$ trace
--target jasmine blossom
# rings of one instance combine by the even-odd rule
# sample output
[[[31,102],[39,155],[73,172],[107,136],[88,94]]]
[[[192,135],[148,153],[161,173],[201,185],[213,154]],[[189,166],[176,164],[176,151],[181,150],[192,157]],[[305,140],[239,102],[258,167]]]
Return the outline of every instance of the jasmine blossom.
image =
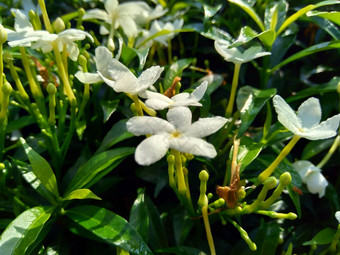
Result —
[[[340,225],[340,211],[337,211],[335,214],[335,216],[337,220],[339,223]]]
[[[188,153],[199,156],[203,156],[211,158],[215,157],[217,153],[213,145],[202,139],[204,137],[214,133],[226,124],[227,119],[220,117],[201,118],[196,122],[192,124],[192,114],[188,107],[179,106],[169,110],[167,114],[167,121],[157,117],[138,116],[130,119],[126,124],[127,130],[137,136],[142,135],[152,135],[140,143],[137,147],[135,153],[135,159],[138,164],[143,165],[149,165],[154,163],[164,157],[169,148],[171,148],[181,152]]]
[[[146,91],[140,96],[147,98],[145,102],[146,105],[151,108],[155,110],[162,110],[166,108],[171,108],[181,106],[202,106],[202,104],[198,102],[201,100],[204,95],[208,85],[208,81],[205,81],[199,86],[190,94],[186,92],[178,94],[170,98],[162,94],[150,91]]]
[[[302,178],[302,182],[306,184],[308,189],[310,193],[315,194],[319,193],[319,198],[323,197],[325,195],[325,191],[328,184],[328,182],[324,176],[322,174],[320,169],[310,162],[305,160],[301,160],[301,161],[294,162],[292,165],[297,171],[301,177]]]
[[[321,107],[318,99],[313,97],[308,99],[302,103],[298,109],[297,114],[293,110],[284,100],[281,96],[276,95],[273,99],[274,106],[277,113],[279,122],[284,125],[287,129],[296,135],[302,137],[312,140],[324,139],[332,137],[336,135],[340,120],[340,113],[320,123],[321,117]]]

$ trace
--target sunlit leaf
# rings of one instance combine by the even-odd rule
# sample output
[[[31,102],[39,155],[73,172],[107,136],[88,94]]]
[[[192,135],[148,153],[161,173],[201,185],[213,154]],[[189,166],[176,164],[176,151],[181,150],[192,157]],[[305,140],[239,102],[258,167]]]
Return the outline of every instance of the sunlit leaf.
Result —
[[[79,200],[86,199],[92,199],[101,200],[101,198],[95,195],[91,190],[87,189],[78,189],[68,193],[65,197],[64,195],[63,200],[68,200],[81,199]]]

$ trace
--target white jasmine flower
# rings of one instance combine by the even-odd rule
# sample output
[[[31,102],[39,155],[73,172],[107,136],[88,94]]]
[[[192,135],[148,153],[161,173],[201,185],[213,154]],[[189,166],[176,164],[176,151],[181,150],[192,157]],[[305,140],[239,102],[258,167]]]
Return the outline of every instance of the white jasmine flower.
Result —
[[[84,20],[93,19],[98,19],[103,21],[111,26],[115,29],[122,28],[125,34],[129,37],[137,37],[138,33],[138,28],[139,22],[144,22],[148,19],[147,17],[151,14],[151,9],[145,2],[139,1],[133,1],[119,4],[118,0],[107,0],[105,3],[105,11],[100,9],[94,9],[86,12],[83,18]],[[108,30],[102,25],[99,32],[104,35],[109,34],[109,30]],[[156,12],[152,12],[153,18],[164,14],[159,12],[160,8],[157,8]]]
[[[149,38],[162,31],[168,31],[169,33],[161,35],[155,37],[152,41],[156,41],[165,46],[168,46],[168,40],[172,39],[176,35],[175,31],[181,29],[183,25],[183,21],[184,20],[180,19],[179,20],[175,20],[172,24],[172,22],[166,22],[166,23],[157,20],[153,21],[151,27],[149,31],[145,30],[143,32],[143,37],[145,38]]]
[[[340,211],[337,211],[335,214],[335,216],[339,223],[340,225]]]
[[[17,9],[13,9],[13,14],[14,12],[15,18],[14,31],[9,29],[6,29],[8,36],[8,38],[7,38],[9,46],[14,47],[19,46],[26,47],[30,47],[32,42],[36,41],[41,38],[49,35],[49,31],[43,31],[41,30],[35,31],[32,25],[27,17],[22,11]]]
[[[166,108],[171,108],[181,106],[202,106],[202,104],[198,102],[201,100],[204,95],[208,85],[208,81],[205,81],[199,86],[190,94],[185,92],[183,93],[178,94],[170,98],[162,94],[150,91],[146,91],[141,94],[140,96],[146,98],[145,104],[149,107],[155,110],[162,110]]]
[[[324,176],[322,175],[321,170],[310,162],[305,160],[301,160],[301,161],[294,162],[292,165],[297,171],[301,177],[302,178],[302,182],[306,184],[308,189],[310,193],[315,194],[319,193],[319,198],[323,197],[325,195],[325,191],[328,184],[328,182]]]
[[[211,158],[215,157],[217,153],[213,145],[202,139],[204,137],[213,134],[227,123],[227,119],[221,117],[201,118],[196,122],[192,124],[192,114],[188,107],[180,107],[171,108],[167,114],[167,121],[157,117],[139,116],[131,118],[126,124],[127,130],[137,136],[142,135],[152,135],[140,143],[137,147],[135,153],[135,159],[138,164],[143,165],[150,165],[163,158],[170,147],[178,151]]]
[[[312,140],[324,139],[332,137],[336,135],[340,120],[340,114],[334,116],[320,123],[321,117],[321,107],[318,99],[312,97],[303,102],[298,109],[297,114],[294,111],[284,100],[281,96],[276,95],[273,99],[274,106],[277,113],[279,122],[285,126],[289,130],[296,135],[302,137]]]
[[[103,81],[117,92],[121,92],[128,93],[134,95],[142,92],[154,84],[160,76],[164,68],[159,66],[155,66],[147,69],[137,78],[128,68],[113,57],[111,52],[107,48],[103,46],[98,46],[95,51],[95,58],[94,58],[96,65],[97,73],[84,73],[79,71],[75,75],[81,82],[86,83],[94,83],[98,82]]]
[[[78,55],[79,55],[79,51],[78,47],[74,41],[83,40],[87,37],[93,42],[93,37],[88,33],[84,31],[77,29],[68,29],[63,31],[58,34],[49,34],[36,40],[32,45],[32,49],[41,49],[45,53],[49,52],[53,50],[53,45],[56,44],[60,52],[63,51],[65,45],[67,53],[68,51],[69,56],[73,61],[77,61]]]
[[[243,52],[238,49],[237,47],[228,48],[230,44],[230,43],[224,40],[216,40],[214,44],[216,50],[220,55],[224,57],[225,60],[229,62],[233,62],[235,64],[240,64],[251,61],[254,59],[271,54],[270,52],[264,52],[261,46],[253,46],[248,49],[244,50]]]

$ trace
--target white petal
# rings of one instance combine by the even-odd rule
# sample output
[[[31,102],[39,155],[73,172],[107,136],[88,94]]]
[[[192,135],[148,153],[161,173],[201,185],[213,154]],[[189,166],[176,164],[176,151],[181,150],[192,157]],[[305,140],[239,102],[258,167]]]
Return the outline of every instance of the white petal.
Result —
[[[208,86],[208,82],[207,81],[203,81],[201,85],[196,88],[191,94],[191,96],[197,100],[198,101],[200,101],[203,97],[206,91]]]
[[[197,121],[192,124],[185,132],[186,135],[196,137],[202,138],[203,137],[208,136],[214,133],[224,126],[227,122],[228,120],[225,118],[218,116],[214,117],[206,118],[201,118]]]
[[[138,93],[144,90],[145,90],[155,83],[157,81],[161,74],[164,69],[164,67],[157,66],[153,66],[145,70],[138,78],[138,87],[136,93]]]
[[[172,105],[173,104],[171,100],[170,102],[164,100],[154,99],[147,99],[145,102],[146,105],[151,108],[155,110],[162,110]]]
[[[338,114],[322,122],[317,126],[301,134],[301,136],[311,140],[315,140],[331,138],[337,134],[337,130],[339,126],[340,118],[340,114]]]
[[[177,94],[172,97],[171,96],[171,100],[173,100],[175,102],[184,101],[188,100],[188,99],[190,96],[190,94],[186,92],[181,93]]]
[[[119,17],[117,20],[117,24],[119,24],[122,28],[126,36],[130,38],[131,37],[136,38],[138,34],[138,29],[136,24],[134,20],[131,18],[127,16],[119,16]]]
[[[171,138],[169,141],[170,145],[169,146],[174,149],[179,150],[177,151],[188,153],[199,156],[203,156],[211,158],[214,158],[217,154],[217,153],[213,145],[207,142],[200,138],[190,137],[184,136],[186,135],[180,135],[182,136]]]
[[[319,172],[314,172],[310,174],[309,174],[306,181],[308,190],[313,194],[319,193],[319,198],[323,197],[325,193],[325,190],[328,184],[328,182],[323,175]]]
[[[301,124],[297,116],[291,107],[285,102],[283,98],[277,95],[273,97],[273,103],[276,111],[278,115],[278,119],[280,123],[286,127],[289,130],[295,134],[298,132],[299,128],[301,128]]]
[[[168,134],[160,134],[158,135],[154,135],[143,140],[137,147],[135,153],[135,159],[138,164],[143,165],[150,165],[156,162],[166,155],[166,153],[169,149]]]
[[[168,132],[166,133],[171,133],[175,131],[175,127],[170,123],[162,119],[157,117],[141,116],[136,116],[128,120],[126,124],[127,130],[137,136],[141,135],[152,134],[163,133]]]
[[[27,32],[31,32],[34,30],[32,25],[29,21],[28,17],[21,11],[17,9],[13,9],[13,11],[15,15],[15,21],[14,28],[16,32],[20,32],[22,31]]]
[[[191,126],[192,114],[189,108],[180,106],[181,107],[177,107],[170,109],[167,113],[167,117],[168,121],[174,125],[179,131],[184,132]]]
[[[129,69],[123,64],[116,59],[114,57],[109,64],[108,69],[108,77],[113,78],[111,79],[116,80],[120,79],[121,76],[126,73],[129,73],[130,76],[135,78],[135,77]]]
[[[95,56],[94,58],[96,65],[97,70],[101,72],[104,76],[107,76],[107,70],[110,63],[113,58],[113,56],[111,52],[105,47],[104,46],[100,46],[95,49]]]
[[[111,20],[108,14],[108,13],[103,10],[99,9],[92,9],[94,10],[90,10],[84,14],[83,19],[84,20],[94,19],[98,19],[103,20],[107,22]]]
[[[107,78],[103,75],[102,74],[101,72],[97,71],[97,73],[100,77],[106,84],[114,89],[114,87],[116,83],[116,82]]]
[[[305,182],[306,184],[306,176],[308,171],[311,166],[315,166],[309,161],[305,160],[301,160],[293,163],[292,165],[299,174],[304,184]]]
[[[340,211],[338,211],[335,213],[335,217],[338,221],[340,225]]]
[[[117,6],[118,8],[119,2],[116,0],[106,0],[105,5],[105,10],[110,14],[114,14],[117,10]]]
[[[113,89],[117,92],[121,92],[133,94],[133,95],[138,93],[137,91],[138,86],[138,82],[136,77],[130,72],[125,72],[127,73],[122,73],[121,75],[116,81],[113,87]]]
[[[76,78],[83,83],[93,84],[94,83],[101,82],[103,81],[100,76],[96,73],[84,73],[80,71],[78,71],[75,75]]]
[[[302,128],[307,128],[309,129],[319,124],[321,119],[321,107],[318,99],[311,97],[302,103],[299,108],[297,112],[298,117],[301,121]]]
[[[84,40],[87,36],[92,42],[94,41],[92,36],[87,32],[82,30],[76,29],[68,29],[63,31],[58,34],[58,37],[63,38],[65,38],[72,41],[79,40]]]

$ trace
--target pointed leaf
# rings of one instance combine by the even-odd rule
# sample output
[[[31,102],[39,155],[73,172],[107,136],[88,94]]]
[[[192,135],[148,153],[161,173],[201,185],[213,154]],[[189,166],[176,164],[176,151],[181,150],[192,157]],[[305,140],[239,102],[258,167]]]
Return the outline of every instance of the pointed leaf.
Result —
[[[66,211],[65,215],[78,224],[105,242],[112,245],[118,246],[129,252],[136,254],[146,255],[153,254],[147,245],[142,238],[138,233],[125,219],[118,215],[106,209],[95,206],[85,206],[87,205],[73,208]]]
[[[242,173],[245,168],[258,156],[262,149],[263,145],[259,143],[254,142],[251,138],[244,136],[242,136],[240,144],[239,151],[237,157],[237,162],[241,164],[240,173]]]
[[[322,230],[317,234],[309,241],[303,243],[303,245],[322,245],[331,243],[333,239],[333,237],[336,231],[335,230],[335,229],[330,228],[326,228]]]
[[[139,60],[139,70],[142,70],[146,62],[147,57],[149,52],[149,48],[147,47],[146,47],[139,49],[131,48],[123,44],[122,50],[121,57],[123,61],[127,65],[137,56]]]
[[[20,138],[21,143],[28,158],[32,167],[33,172],[36,177],[38,178],[42,185],[56,197],[59,197],[59,195],[57,183],[56,178],[51,167],[48,162],[30,147],[23,138]]]
[[[63,200],[83,199],[92,199],[101,200],[101,198],[95,195],[91,190],[87,189],[78,189],[69,193],[65,196],[64,196]]]
[[[114,150],[105,151],[93,157],[80,167],[77,173],[72,180],[67,189],[66,194],[74,190],[79,189],[86,187],[88,188],[118,165],[126,156],[130,155],[134,152],[134,148],[121,147],[123,148],[112,149]]]
[[[189,66],[193,61],[195,59],[181,59],[172,64],[166,73],[163,86],[164,90],[170,88],[176,76],[181,77],[182,75],[183,70]]]
[[[46,222],[50,217],[54,209],[54,207],[45,206],[47,207],[38,206],[25,211],[12,221],[5,230],[0,237],[0,254],[12,255],[17,254],[26,254],[26,250],[32,245],[38,236],[43,227]]]
[[[315,12],[317,11],[313,12],[307,13],[307,16],[316,16],[324,18],[329,20],[338,25],[340,25],[340,12],[335,11],[331,12]]]
[[[101,106],[103,111],[104,116],[103,117],[103,123],[106,123],[110,117],[116,110],[119,103],[119,100],[101,100],[100,103]]]

